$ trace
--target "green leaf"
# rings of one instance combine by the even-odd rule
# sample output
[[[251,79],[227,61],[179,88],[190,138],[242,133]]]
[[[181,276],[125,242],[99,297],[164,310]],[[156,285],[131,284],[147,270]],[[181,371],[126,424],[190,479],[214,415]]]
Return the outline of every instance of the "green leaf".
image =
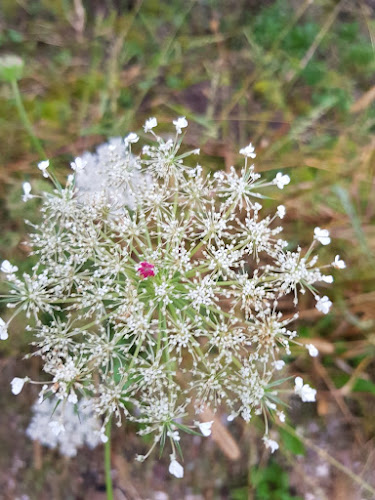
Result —
[[[291,435],[290,433],[283,429],[280,429],[280,434],[284,447],[295,455],[305,455],[305,447],[301,440],[295,436]]]

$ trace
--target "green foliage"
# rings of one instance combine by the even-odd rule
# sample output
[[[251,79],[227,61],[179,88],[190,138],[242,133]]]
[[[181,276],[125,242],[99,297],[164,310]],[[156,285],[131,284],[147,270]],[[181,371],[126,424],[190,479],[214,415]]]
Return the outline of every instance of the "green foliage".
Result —
[[[263,468],[257,467],[252,467],[250,473],[250,482],[249,487],[244,487],[235,489],[232,491],[230,496],[231,500],[248,500],[249,488],[252,489],[254,500],[301,500],[301,497],[293,495],[290,491],[290,488],[288,474],[282,467],[272,460],[268,466]]]
[[[283,446],[288,450],[294,455],[305,455],[305,447],[301,440],[297,437],[289,433],[288,431],[281,428],[280,430],[280,434]]]

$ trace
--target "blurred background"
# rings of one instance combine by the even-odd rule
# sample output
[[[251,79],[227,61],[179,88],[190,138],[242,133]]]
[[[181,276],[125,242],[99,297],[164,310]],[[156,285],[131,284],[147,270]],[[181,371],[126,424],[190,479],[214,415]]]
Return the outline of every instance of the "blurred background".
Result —
[[[266,211],[280,202],[286,206],[285,237],[306,247],[316,225],[330,230],[334,243],[321,249],[322,261],[331,262],[337,253],[348,263],[346,271],[335,274],[335,285],[327,291],[334,305],[329,315],[322,317],[310,297],[305,299],[298,329],[303,340],[314,343],[322,354],[317,358],[307,358],[305,350],[296,350],[291,358],[290,373],[303,375],[318,391],[318,404],[302,406],[292,399],[288,418],[289,430],[275,428],[281,447],[272,457],[260,444],[261,423],[222,425],[215,439],[188,439],[185,444],[185,479],[175,480],[168,473],[168,457],[159,461],[157,455],[140,465],[133,457],[148,445],[130,425],[117,431],[112,459],[118,499],[185,499],[276,500],[375,499],[374,465],[375,397],[375,180],[375,2],[371,0],[186,0],[32,0],[1,0],[0,54],[13,53],[25,59],[24,75],[19,83],[29,118],[62,179],[68,172],[71,159],[112,137],[139,130],[147,117],[156,116],[163,130],[171,130],[170,121],[182,115],[190,121],[185,143],[201,150],[200,162],[208,169],[228,168],[238,162],[238,149],[252,141],[257,150],[256,169],[271,179],[279,169],[291,176],[291,184],[265,204]],[[102,449],[84,450],[73,460],[31,442],[25,435],[37,391],[29,387],[18,397],[11,395],[9,383],[14,376],[38,378],[41,368],[37,359],[24,361],[30,340],[21,319],[11,327],[10,339],[0,345],[0,499],[105,499]],[[29,179],[36,189],[46,187],[35,165],[39,160],[19,119],[10,86],[0,82],[0,260],[8,259],[22,270],[28,270],[25,219],[38,220],[37,208],[21,202],[21,183]],[[8,313],[1,305],[3,318]]]

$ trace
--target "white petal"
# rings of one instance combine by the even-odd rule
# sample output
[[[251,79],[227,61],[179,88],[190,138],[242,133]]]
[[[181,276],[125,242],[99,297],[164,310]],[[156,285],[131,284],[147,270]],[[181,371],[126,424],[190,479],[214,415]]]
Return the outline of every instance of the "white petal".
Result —
[[[184,475],[184,470],[183,468],[176,459],[172,458],[169,467],[169,472],[177,478],[182,478]]]
[[[200,423],[198,425],[200,430],[203,435],[203,436],[207,437],[211,435],[211,429],[214,421],[208,421],[210,422],[206,422]]]
[[[15,377],[11,382],[11,389],[13,394],[16,395],[20,394],[26,381],[27,381],[27,378],[23,378]]]
[[[318,349],[312,344],[307,344],[306,347],[307,348],[309,353],[311,357],[317,357],[319,353]]]
[[[302,389],[303,384],[303,380],[300,376],[296,377],[295,382],[295,391],[300,389],[301,387]]]
[[[4,260],[1,265],[1,267],[0,269],[3,273],[8,274],[12,274],[18,271],[18,267],[17,266],[13,266],[8,260]]]

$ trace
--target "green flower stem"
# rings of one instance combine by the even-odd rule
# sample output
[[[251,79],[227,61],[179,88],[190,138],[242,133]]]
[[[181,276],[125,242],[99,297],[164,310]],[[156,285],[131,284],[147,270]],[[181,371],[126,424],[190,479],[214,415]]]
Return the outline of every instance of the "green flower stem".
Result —
[[[48,159],[39,139],[36,136],[23,104],[17,81],[12,79],[11,85],[17,109],[21,120],[25,128],[29,135],[32,144],[37,153],[39,154],[42,159]]]
[[[107,441],[104,445],[104,449],[105,475],[106,490],[107,500],[114,500],[113,491],[113,487],[111,473],[111,424],[112,420],[110,418],[107,424],[106,429],[106,433]]]

